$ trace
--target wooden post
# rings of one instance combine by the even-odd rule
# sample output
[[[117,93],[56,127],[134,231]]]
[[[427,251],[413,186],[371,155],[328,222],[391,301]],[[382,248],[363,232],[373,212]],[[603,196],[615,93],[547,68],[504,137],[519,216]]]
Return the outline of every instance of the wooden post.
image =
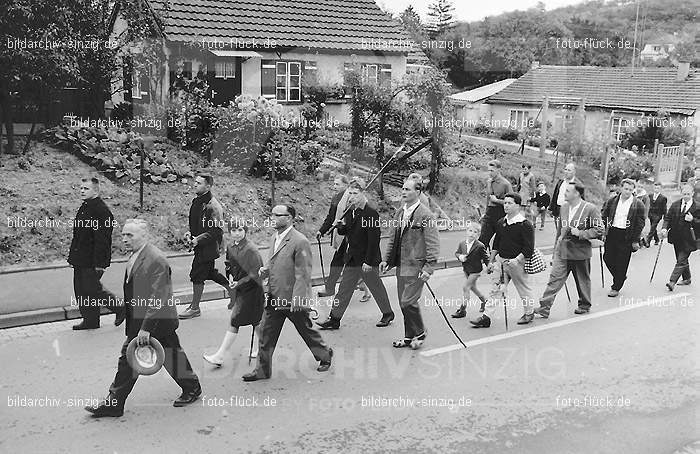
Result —
[[[681,179],[683,167],[683,161],[685,150],[685,143],[681,143],[679,147],[677,164],[676,173],[676,179],[675,179],[678,187],[681,188]]]
[[[577,112],[578,122],[578,134],[579,140],[582,144],[585,136],[585,99],[581,97],[578,107]]]
[[[140,147],[140,179],[139,177],[140,184],[139,197],[140,207],[140,211],[143,212],[143,183],[145,171],[144,170],[144,164],[145,158],[144,145],[143,140],[141,140]]]
[[[656,161],[655,170],[655,182],[660,182],[661,155],[662,154],[659,145],[659,140],[655,139],[654,145],[655,163]],[[661,148],[663,148],[663,145],[661,145]]]
[[[609,167],[609,152],[607,144],[604,148],[603,155],[601,163],[601,180],[604,191],[606,189],[607,183]]]
[[[547,142],[547,127],[548,117],[549,97],[545,96],[543,101],[542,110],[541,132],[540,135],[540,151],[539,155],[540,159],[544,159]]]

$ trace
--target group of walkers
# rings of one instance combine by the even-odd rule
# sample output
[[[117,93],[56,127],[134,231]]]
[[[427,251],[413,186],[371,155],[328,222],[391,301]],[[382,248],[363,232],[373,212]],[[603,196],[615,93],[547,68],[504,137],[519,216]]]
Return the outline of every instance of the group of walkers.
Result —
[[[122,227],[122,239],[131,252],[124,277],[124,296],[122,300],[103,288],[99,281],[110,260],[113,215],[99,196],[99,181],[93,178],[81,180],[82,204],[77,215],[68,262],[74,267],[74,287],[83,320],[75,330],[99,328],[100,305],[116,312],[115,326],[126,320],[126,336],[108,397],[97,406],[85,408],[95,416],[119,416],[138,376],[126,358],[128,344],[135,338],[138,345],[148,345],[151,336],[160,341],[166,352],[164,366],[183,391],[173,405],[185,406],[199,399],[202,389],[176,334],[179,321],[198,317],[205,280],[212,280],[229,291],[231,315],[221,343],[214,353],[202,355],[207,362],[219,368],[227,358],[241,326],[252,326],[258,335],[256,368],[242,377],[246,382],[267,379],[272,376],[272,357],[285,321],[289,319],[319,364],[317,370],[325,373],[332,365],[333,352],[313,324],[311,314],[317,312],[311,290],[312,255],[310,241],[293,226],[298,213],[291,204],[274,205],[269,216],[275,232],[270,239],[266,259],[248,237],[249,220],[239,218],[224,220],[223,207],[212,194],[213,177],[202,173],[195,178],[196,195],[189,210],[189,228],[183,238],[194,252],[190,278],[194,292],[189,307],[178,315],[173,298],[171,272],[166,256],[149,241],[149,226],[143,219],[128,219]],[[691,284],[689,256],[697,248],[700,231],[700,168],[681,192],[681,198],[666,209],[667,199],[656,184],[653,194],[640,195],[635,180],[623,180],[620,193],[607,200],[601,209],[585,200],[585,187],[577,177],[574,163],[566,164],[563,178],[556,183],[551,199],[543,182],[537,182],[526,164],[515,191],[501,172],[501,162],[490,160],[486,210],[479,223],[470,222],[455,252],[465,275],[462,303],[452,317],[465,318],[471,291],[479,298],[479,315],[470,321],[473,328],[488,328],[504,300],[508,283],[513,282],[524,310],[519,325],[532,324],[535,314],[547,319],[556,296],[572,273],[578,293],[577,315],[591,311],[591,240],[604,239],[604,260],[614,280],[608,296],[617,296],[624,285],[632,252],[667,237],[675,250],[677,262],[666,288]],[[421,313],[422,291],[435,270],[441,248],[436,213],[419,174],[412,174],[401,187],[401,205],[391,218],[383,221],[367,199],[365,179],[337,175],[329,212],[316,234],[317,241],[329,234],[334,251],[324,288],[317,297],[333,297],[333,307],[325,320],[316,323],[321,330],[337,330],[358,284],[373,296],[381,315],[376,327],[388,327],[396,317],[381,275],[395,268],[398,305],[403,319],[403,335],[391,344],[397,348],[421,348],[428,334]],[[555,218],[556,238],[549,280],[536,308],[530,275],[544,268],[542,255],[535,247],[535,228],[538,216],[542,227],[547,211]],[[477,288],[477,281],[485,269],[494,278],[487,297]],[[215,264],[228,230],[225,276],[217,271]],[[383,225],[389,238],[383,255],[380,249],[380,237]],[[652,227],[646,238],[641,235],[647,216]]]

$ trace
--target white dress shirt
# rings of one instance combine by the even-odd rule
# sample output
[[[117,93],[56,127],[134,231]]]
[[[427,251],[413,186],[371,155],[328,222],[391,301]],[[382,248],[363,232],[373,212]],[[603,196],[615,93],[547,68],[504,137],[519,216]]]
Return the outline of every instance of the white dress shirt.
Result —
[[[568,181],[564,179],[561,184],[559,190],[556,204],[560,206],[560,207],[564,205],[565,201],[565,193],[569,183],[570,185],[573,181],[574,180]]]
[[[144,248],[147,244],[145,242],[139,249],[131,254],[127,262],[127,280],[129,280],[131,276],[131,272],[134,264],[140,253]]]
[[[691,207],[693,203],[693,201],[692,199],[688,201],[682,201],[681,206],[681,213],[685,215]]]
[[[415,210],[420,204],[420,200],[417,200],[413,205],[409,206],[406,204],[404,204],[403,209],[403,218],[407,223],[410,218],[412,214]]]
[[[282,241],[286,236],[293,226],[291,225],[281,233],[277,232],[275,238],[274,247],[274,251],[272,252],[277,252]]]
[[[618,202],[614,216],[612,227],[620,229],[627,229],[627,220],[630,208],[635,197],[631,196],[624,202],[621,197]]]
[[[569,209],[568,217],[569,227],[573,227],[572,225],[575,214],[577,213],[581,205],[582,201],[578,201],[580,202],[575,206],[570,206]]]

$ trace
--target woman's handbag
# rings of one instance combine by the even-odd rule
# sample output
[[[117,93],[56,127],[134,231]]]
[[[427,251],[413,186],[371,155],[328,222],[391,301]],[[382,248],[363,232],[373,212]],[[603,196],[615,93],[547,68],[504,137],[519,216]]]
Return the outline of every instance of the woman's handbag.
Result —
[[[543,255],[539,249],[534,249],[533,255],[525,261],[524,265],[524,269],[527,274],[536,274],[545,270],[546,268],[546,264]]]

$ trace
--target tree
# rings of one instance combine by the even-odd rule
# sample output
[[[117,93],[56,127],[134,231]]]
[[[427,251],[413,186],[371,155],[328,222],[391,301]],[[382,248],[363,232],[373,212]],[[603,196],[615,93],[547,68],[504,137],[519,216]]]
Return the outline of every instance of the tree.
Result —
[[[443,34],[454,26],[452,11],[454,11],[454,6],[451,0],[433,0],[433,2],[428,5],[428,15],[427,28],[429,37],[433,40]]]
[[[63,2],[38,2],[31,0],[10,0],[5,2],[4,10],[0,17],[0,27],[3,31],[3,44],[0,48],[0,66],[4,69],[0,74],[0,109],[6,130],[8,143],[7,152],[14,153],[14,104],[21,101],[34,105],[46,118],[48,114],[48,104],[56,91],[77,75],[74,54],[64,47],[64,43],[76,38],[70,34],[71,8]]]
[[[411,4],[399,15],[399,19],[405,29],[414,41],[418,42],[424,40],[425,32],[424,26],[419,15],[415,10]]]

